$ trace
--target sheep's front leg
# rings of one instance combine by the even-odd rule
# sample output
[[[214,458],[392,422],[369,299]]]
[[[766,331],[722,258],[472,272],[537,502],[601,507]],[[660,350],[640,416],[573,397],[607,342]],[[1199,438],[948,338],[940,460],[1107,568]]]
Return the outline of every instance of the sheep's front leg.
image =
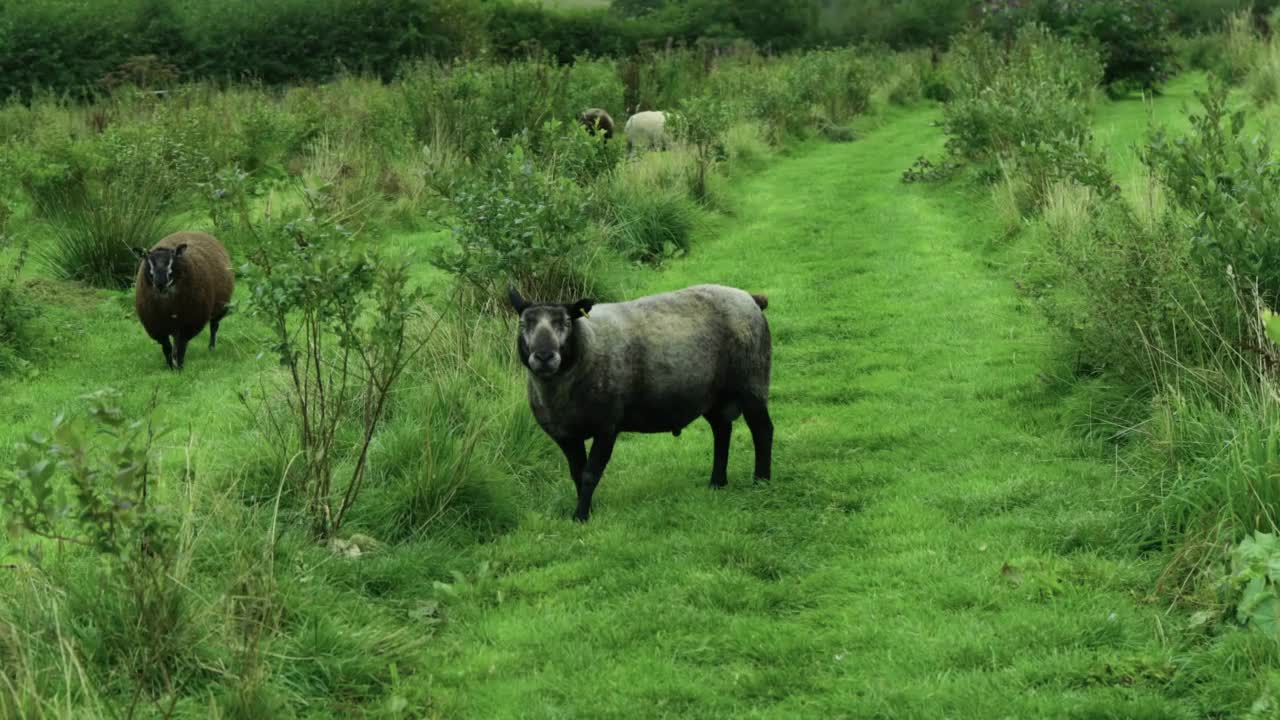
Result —
[[[159,344],[161,345],[167,367],[170,369],[174,369],[173,347],[168,336],[158,339]]]
[[[587,521],[590,515],[592,496],[610,459],[616,439],[618,434],[612,432],[597,434],[594,439],[586,465],[581,476],[581,481],[578,487],[578,505],[574,520],[581,522]]]
[[[190,336],[183,334],[175,335],[175,341],[173,357],[173,367],[178,370],[183,369],[185,360],[186,351],[190,340]]]
[[[580,488],[582,475],[587,459],[584,440],[555,440],[564,454],[568,463],[572,481],[576,488]]]

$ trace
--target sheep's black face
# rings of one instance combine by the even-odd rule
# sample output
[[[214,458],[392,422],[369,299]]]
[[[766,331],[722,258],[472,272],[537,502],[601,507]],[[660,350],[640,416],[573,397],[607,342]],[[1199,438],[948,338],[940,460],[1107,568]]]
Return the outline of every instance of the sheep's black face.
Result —
[[[171,290],[180,275],[180,260],[186,250],[187,244],[182,244],[173,249],[161,248],[142,253],[146,264],[146,278],[151,287],[162,293]]]
[[[520,314],[518,334],[518,350],[521,361],[535,375],[542,378],[550,378],[572,366],[575,360],[574,343],[574,321],[586,315],[594,301],[581,300],[571,305],[559,304],[530,304],[511,289],[510,294],[513,308]]]
[[[534,374],[544,378],[552,377],[561,369],[573,330],[573,322],[564,306],[546,305],[528,308],[521,314],[518,345],[522,361]]]

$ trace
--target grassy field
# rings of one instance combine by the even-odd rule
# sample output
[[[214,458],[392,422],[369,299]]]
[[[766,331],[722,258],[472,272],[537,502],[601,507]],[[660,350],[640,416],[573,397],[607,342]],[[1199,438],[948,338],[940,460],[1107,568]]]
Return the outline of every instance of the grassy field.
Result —
[[[629,438],[621,444],[598,497],[598,517],[586,528],[567,527],[568,487],[561,487],[558,512],[533,518],[480,555],[497,572],[451,612],[451,625],[427,651],[442,717],[1195,717],[1202,711],[1181,679],[1189,644],[1178,617],[1147,597],[1162,564],[1115,543],[1105,500],[1117,479],[1103,448],[1077,442],[1062,425],[1063,388],[1054,382],[1054,340],[1005,278],[987,269],[983,249],[994,233],[986,200],[965,188],[905,188],[897,176],[919,153],[939,148],[932,111],[894,114],[859,144],[811,148],[732,193],[739,214],[693,258],[654,279],[652,292],[717,280],[768,293],[777,348],[773,405],[777,429],[777,475],[769,485],[748,482],[749,437],[735,434],[728,491],[703,489],[711,434],[701,429],[680,437]],[[1101,115],[1118,160],[1145,126],[1141,103],[1112,105]],[[1190,88],[1180,83],[1157,105],[1157,113],[1172,115]],[[1251,678],[1227,673],[1216,682],[1241,689]]]
[[[486,395],[502,445],[480,461],[496,502],[518,508],[499,525],[456,524],[400,538],[364,558],[339,558],[295,529],[278,529],[269,498],[279,469],[264,464],[263,437],[235,398],[274,371],[262,327],[242,315],[228,319],[212,356],[196,341],[183,374],[170,374],[132,316],[131,295],[39,281],[40,329],[57,347],[29,378],[0,380],[0,464],[12,464],[12,444],[87,393],[109,385],[126,391],[126,408],[137,412],[158,392],[157,420],[178,430],[165,440],[160,492],[189,513],[190,558],[183,571],[203,633],[238,632],[235,602],[270,592],[273,630],[251,653],[203,652],[208,637],[193,638],[192,680],[172,709],[174,716],[527,718],[746,717],[991,717],[1176,718],[1239,716],[1258,694],[1251,640],[1215,645],[1152,595],[1166,557],[1142,554],[1117,529],[1119,471],[1109,447],[1082,439],[1071,425],[1074,401],[1056,336],[1012,282],[1005,247],[992,250],[997,228],[988,191],[970,184],[904,185],[898,179],[915,158],[943,148],[937,108],[888,109],[868,121],[858,142],[800,144],[768,168],[722,190],[726,214],[702,229],[692,254],[659,272],[632,271],[629,294],[657,292],[702,282],[726,283],[767,295],[775,347],[772,410],[777,430],[773,481],[750,481],[750,436],[739,422],[733,438],[728,489],[710,492],[711,434],[699,424],[680,436],[624,436],[599,490],[589,525],[569,522],[573,498],[558,452],[527,417],[521,371],[505,351],[497,361],[476,350],[469,388],[444,388],[437,408],[398,408],[352,531],[388,525],[379,514],[397,512],[397,463],[422,463],[423,434],[460,432],[439,414],[469,391]],[[1151,119],[1173,121],[1202,79],[1188,75],[1152,103],[1121,101],[1102,106],[1096,123],[1113,167],[1126,183],[1139,171],[1131,150]],[[505,326],[478,338],[481,349],[511,347]],[[432,242],[426,234],[394,238],[406,248]],[[416,393],[433,381],[425,370],[410,377]],[[418,279],[440,291],[439,275],[424,269]],[[101,696],[125,691],[108,682]]]

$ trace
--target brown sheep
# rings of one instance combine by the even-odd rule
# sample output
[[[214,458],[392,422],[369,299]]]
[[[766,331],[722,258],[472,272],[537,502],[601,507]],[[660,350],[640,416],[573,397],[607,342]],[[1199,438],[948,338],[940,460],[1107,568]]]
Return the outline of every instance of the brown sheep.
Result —
[[[582,112],[579,117],[579,121],[590,134],[595,135],[598,129],[603,135],[606,140],[611,139],[613,135],[614,125],[612,118],[607,111],[597,108],[590,108]]]
[[[163,238],[151,250],[137,249],[141,259],[136,281],[135,306],[138,317],[149,336],[161,345],[168,368],[182,369],[188,343],[208,324],[210,328],[209,350],[214,350],[220,321],[226,314],[234,287],[234,278],[228,253],[216,238],[201,232],[178,232]]]

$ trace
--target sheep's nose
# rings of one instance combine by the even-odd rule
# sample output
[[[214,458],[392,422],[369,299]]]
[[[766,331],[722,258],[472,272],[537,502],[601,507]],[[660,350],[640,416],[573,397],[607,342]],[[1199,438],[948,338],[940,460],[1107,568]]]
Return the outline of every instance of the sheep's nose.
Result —
[[[555,358],[555,353],[553,352],[538,351],[533,353],[534,359],[540,362],[547,363],[551,362]]]

